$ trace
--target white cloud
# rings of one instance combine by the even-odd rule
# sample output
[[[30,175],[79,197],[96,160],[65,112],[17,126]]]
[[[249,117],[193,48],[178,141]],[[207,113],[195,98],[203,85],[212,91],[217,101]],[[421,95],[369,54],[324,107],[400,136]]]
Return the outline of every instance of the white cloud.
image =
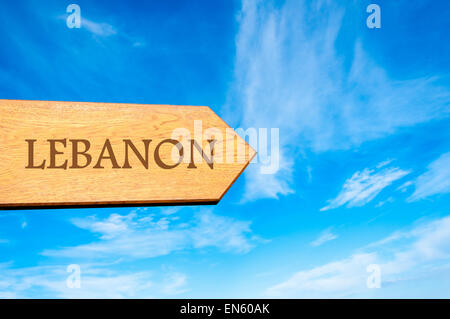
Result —
[[[43,298],[47,297],[68,298],[151,298],[178,295],[186,291],[187,279],[186,275],[176,272],[156,275],[153,271],[144,271],[132,272],[113,270],[107,265],[92,265],[84,264],[80,265],[81,270],[80,277],[80,288],[68,288],[67,279],[71,274],[66,271],[66,266],[40,266],[25,268],[13,268],[11,264],[2,266],[0,277],[0,297],[5,298]]]
[[[236,221],[229,218],[215,215],[211,213],[197,215],[197,223],[189,233],[194,247],[197,248],[212,246],[220,248],[227,251],[233,251],[242,253],[247,252],[254,246],[246,235],[250,233],[250,222]]]
[[[83,14],[81,16],[81,28],[86,30],[96,36],[101,37],[107,37],[115,35],[118,33],[115,27],[110,24],[101,22],[96,22],[92,20],[85,18]],[[66,21],[68,17],[68,15],[59,15],[56,19]]]
[[[367,168],[362,171],[358,171],[350,178],[346,180],[341,191],[335,199],[329,201],[329,204],[320,210],[323,211],[336,208],[345,205],[348,207],[363,206],[372,200],[385,188],[390,185],[395,181],[410,173],[409,171],[405,171],[398,168],[384,168],[384,165],[378,165],[376,169],[369,169]]]
[[[442,155],[437,159],[427,166],[428,170],[422,175],[418,177],[414,184],[415,186],[415,190],[413,194],[407,199],[410,201],[414,201],[438,194],[444,194],[450,192],[450,152],[449,152]]]
[[[103,220],[93,216],[81,219],[76,219],[72,221],[75,226],[88,230],[99,235],[99,240],[87,244],[53,250],[45,250],[42,254],[48,256],[87,258],[116,258],[121,256],[131,258],[149,258],[168,254],[174,251],[190,248],[198,248],[215,247],[221,250],[240,253],[248,252],[253,246],[256,239],[251,237],[250,222],[235,220],[231,218],[216,215],[206,210],[194,214],[194,218],[185,223],[170,215],[163,214],[163,217],[147,214],[143,216],[133,212],[127,215],[112,214]]]
[[[390,203],[394,202],[394,198],[392,197],[387,198],[386,200],[378,202],[375,206],[375,207],[379,208],[377,207],[381,207],[388,203]]]
[[[105,37],[117,34],[117,32],[113,26],[107,23],[101,23],[95,22],[85,18],[82,18],[82,20],[81,27],[87,29],[87,30],[95,35]]]
[[[312,242],[311,243],[312,246],[319,246],[329,241],[331,241],[338,238],[338,236],[337,235],[332,233],[331,228],[328,228],[321,233],[317,239]]]
[[[81,16],[81,29],[88,31],[96,40],[103,38],[117,37],[116,39],[124,40],[130,45],[135,48],[143,48],[147,46],[145,39],[132,36],[123,30],[121,30],[113,25],[108,23],[102,22],[97,22],[93,20],[84,17],[83,13]],[[66,21],[68,16],[68,15],[59,15],[56,19]]]
[[[146,40],[132,36],[123,30],[121,30],[110,24],[106,23],[101,23],[88,19],[82,17],[81,27],[88,31],[96,38],[106,38],[116,36],[120,39],[126,41],[130,45],[135,48],[143,48],[147,46]]]
[[[366,270],[367,265],[373,264],[376,260],[376,254],[357,254],[345,259],[330,263],[308,270],[297,272],[285,281],[267,289],[267,295],[275,297],[290,296],[297,297],[308,297],[312,298],[320,296],[330,296],[324,294],[337,294],[336,297],[338,297],[340,293],[358,288],[364,288],[365,284],[365,278],[367,277]]]
[[[174,273],[169,276],[169,277],[166,281],[166,282],[162,290],[164,294],[171,295],[177,295],[186,292],[187,290],[186,286],[187,282],[187,276],[183,274],[179,273]]]
[[[411,181],[407,181],[400,186],[396,189],[402,192],[406,192],[408,188],[412,185],[413,185],[413,182]]]
[[[349,148],[370,140],[384,137],[395,132],[399,128],[450,115],[447,106],[450,99],[450,91],[440,86],[437,78],[392,79],[384,69],[376,64],[365,52],[362,44],[355,39],[353,43],[344,45],[351,50],[338,52],[335,45],[340,32],[345,13],[354,4],[348,3],[349,8],[344,8],[342,2],[288,0],[279,5],[272,5],[271,1],[244,0],[238,21],[239,28],[236,40],[235,79],[229,94],[228,105],[228,119],[244,127],[280,127],[280,147],[285,154],[297,154],[300,149],[308,148],[317,152]],[[286,162],[281,161],[279,170],[266,187],[260,187],[260,181],[266,177],[259,177],[255,174],[246,174],[246,192],[253,192],[253,198],[273,198],[291,193],[295,188],[291,186],[294,162]],[[346,20],[346,24],[353,22]]]
[[[439,262],[448,262],[450,258],[450,216],[441,218],[417,225],[409,231],[399,231],[379,241],[360,249],[357,253],[343,259],[327,263],[321,266],[297,272],[282,282],[266,289],[266,294],[275,297],[334,297],[332,298],[366,296],[369,292],[366,283],[368,277],[367,266],[374,264],[380,265],[381,273],[382,293],[388,293],[387,289],[401,283],[405,279],[412,279],[420,277],[424,272],[428,276],[432,275],[432,271]],[[404,297],[404,290],[400,290]],[[383,284],[389,284],[387,288]]]
[[[245,171],[246,188],[242,199],[242,203],[253,201],[262,198],[267,198],[278,199],[280,195],[285,196],[294,193],[294,189],[292,189],[290,185],[292,169],[292,161],[287,160],[283,160],[283,156],[280,154],[280,162],[279,172],[276,174],[261,174],[259,165],[250,164]]]

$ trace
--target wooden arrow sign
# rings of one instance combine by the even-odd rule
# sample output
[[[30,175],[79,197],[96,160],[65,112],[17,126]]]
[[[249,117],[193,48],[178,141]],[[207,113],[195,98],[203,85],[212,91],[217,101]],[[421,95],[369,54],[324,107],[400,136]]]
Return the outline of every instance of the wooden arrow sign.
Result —
[[[0,209],[9,209],[50,207],[162,205],[167,204],[216,204],[222,197],[255,155],[255,151],[208,107],[71,102],[0,100]]]

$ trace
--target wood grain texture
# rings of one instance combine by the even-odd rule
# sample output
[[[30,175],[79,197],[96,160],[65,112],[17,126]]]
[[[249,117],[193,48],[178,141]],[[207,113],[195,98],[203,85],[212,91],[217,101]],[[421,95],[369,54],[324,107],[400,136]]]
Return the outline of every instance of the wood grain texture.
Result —
[[[231,135],[229,126],[208,107],[200,106],[185,106],[68,102],[0,100],[0,208],[106,206],[112,206],[217,203],[222,197],[255,155],[255,151],[233,131]],[[125,157],[124,139],[132,140],[138,149],[144,153],[143,139],[152,139],[149,149],[152,155],[157,144],[166,139],[174,138],[174,130],[184,128],[194,136],[194,121],[202,120],[203,130],[214,127],[223,137],[214,146],[214,160],[213,169],[203,160],[195,164],[197,168],[188,168],[188,158],[173,169],[163,169],[156,164],[151,154],[147,170],[133,153],[128,155],[132,169],[113,169],[110,160],[103,160],[104,169],[96,169],[91,165],[82,169],[27,169],[29,150],[26,140],[35,139],[34,156],[37,165],[45,159],[49,161],[49,139],[85,139],[91,143],[90,153],[94,163],[99,155],[106,139],[110,140],[118,162],[122,167]],[[58,165],[67,159],[70,165],[72,152],[71,145],[67,144],[65,148],[61,145],[57,146],[58,151],[65,153],[56,157]],[[160,150],[161,160],[172,164],[174,148],[165,144]],[[196,138],[203,148],[207,149],[209,143]],[[186,146],[186,136],[175,137]],[[245,146],[245,152],[238,153],[237,146]],[[235,158],[233,162],[227,161],[227,157]]]

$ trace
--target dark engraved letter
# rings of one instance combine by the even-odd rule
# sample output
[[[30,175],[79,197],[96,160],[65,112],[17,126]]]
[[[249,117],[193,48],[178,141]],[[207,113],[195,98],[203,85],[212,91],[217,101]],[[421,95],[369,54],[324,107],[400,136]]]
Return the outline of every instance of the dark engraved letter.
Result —
[[[110,159],[112,164],[112,168],[115,169],[119,169],[120,167],[118,164],[116,159],[110,142],[109,139],[107,139],[103,147],[96,165],[95,164],[94,168],[102,169],[105,167],[101,166],[101,161],[104,159]],[[109,155],[110,156],[104,156],[105,150],[107,150]]]
[[[66,170],[68,161],[66,159],[62,165],[56,166],[56,155],[63,154],[64,154],[64,152],[60,152],[56,150],[56,143],[61,143],[65,148],[66,146],[66,139],[58,139],[60,140],[54,139],[48,139],[50,140],[46,140],[50,143],[50,165],[46,168],[53,169],[62,169]]]
[[[44,169],[45,167],[45,160],[38,166],[34,166],[34,142],[36,142],[36,140],[32,139],[29,140],[25,140],[28,144],[28,166],[26,166],[26,168],[31,169]]]
[[[147,139],[142,140],[144,144],[145,148],[145,160],[143,157],[139,152],[131,140],[127,139],[124,139],[125,145],[125,161],[123,167],[124,168],[132,168],[130,164],[129,165],[128,152],[128,147],[130,147],[140,161],[145,167],[147,170],[149,167],[149,156],[148,152],[149,148],[149,145],[152,140],[145,140]]]
[[[74,139],[69,141],[72,143],[72,166],[68,167],[71,169],[81,169],[86,167],[90,164],[92,160],[92,156],[86,152],[90,149],[90,143],[88,140],[80,139]],[[84,156],[86,160],[86,164],[82,166],[78,164],[78,159],[79,155],[83,155]],[[84,151],[80,152],[78,148],[78,143],[83,143],[84,145]]]
[[[155,162],[156,162],[158,166],[164,169],[170,169],[174,168],[179,165],[182,161],[184,156],[183,151],[183,146],[179,141],[171,139],[166,139],[162,141],[157,145],[157,146],[154,153]],[[178,162],[172,165],[168,165],[164,163],[161,159],[159,152],[160,147],[165,143],[170,143],[177,147],[179,151],[179,154],[180,158]]]
[[[194,162],[194,145],[197,150],[202,156],[203,158],[207,163],[210,168],[213,169],[214,153],[214,144],[215,144],[217,140],[208,140],[211,150],[211,155],[209,159],[199,144],[195,140],[191,139],[191,154],[190,162],[188,166],[188,168],[197,168]]]

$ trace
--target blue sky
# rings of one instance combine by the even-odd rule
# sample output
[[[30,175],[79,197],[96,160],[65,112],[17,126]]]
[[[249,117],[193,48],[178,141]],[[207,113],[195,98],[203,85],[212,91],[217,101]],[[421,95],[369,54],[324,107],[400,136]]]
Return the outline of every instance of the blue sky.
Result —
[[[450,297],[450,55],[449,26],[450,4],[446,1],[375,1],[381,8],[381,29],[368,29],[366,23],[368,1],[271,1],[170,1],[141,2],[131,5],[129,1],[76,1],[81,8],[82,28],[70,30],[66,25],[66,3],[59,1],[3,1],[0,5],[0,99],[18,99],[194,105],[208,105],[235,128],[279,128],[280,168],[273,175],[261,174],[261,164],[252,164],[217,206],[83,209],[0,212],[0,297],[88,297],[160,298],[295,297]],[[67,288],[67,267],[72,264],[81,266],[81,288]],[[381,288],[368,288],[369,265],[376,265],[381,273]]]

